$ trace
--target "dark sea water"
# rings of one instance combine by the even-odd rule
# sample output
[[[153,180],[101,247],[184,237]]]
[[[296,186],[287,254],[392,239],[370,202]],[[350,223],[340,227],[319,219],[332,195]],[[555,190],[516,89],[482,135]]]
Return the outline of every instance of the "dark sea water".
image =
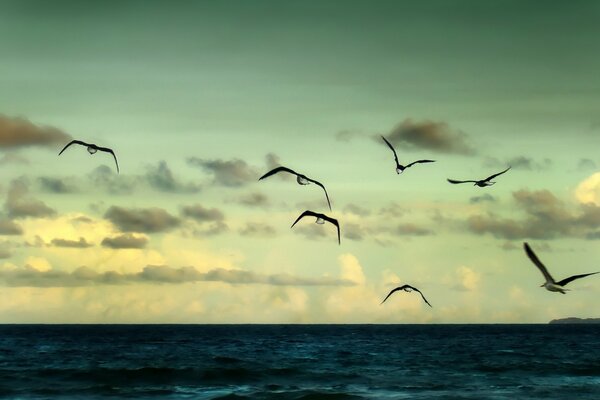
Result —
[[[600,325],[0,325],[0,396],[7,398],[66,398],[265,399],[592,399],[600,400]]]

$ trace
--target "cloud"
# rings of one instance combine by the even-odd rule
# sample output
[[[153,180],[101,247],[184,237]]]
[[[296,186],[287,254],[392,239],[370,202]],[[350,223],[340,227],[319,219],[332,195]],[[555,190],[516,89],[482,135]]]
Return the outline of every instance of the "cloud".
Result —
[[[486,215],[477,215],[469,217],[467,221],[468,230],[476,234],[490,233],[497,238],[512,240],[529,238],[536,239],[552,239],[560,236],[565,237],[588,237],[600,223],[600,207],[592,203],[580,204],[575,211],[567,209],[566,205],[547,190],[533,191],[521,190],[513,193],[513,198],[518,208],[525,213],[525,218],[520,220],[499,217],[491,212]]]
[[[350,240],[358,241],[362,241],[364,239],[365,231],[359,224],[349,222],[344,224],[344,235],[343,233],[344,238],[346,238]]]
[[[256,237],[272,237],[276,235],[276,230],[270,225],[258,222],[248,222],[244,228],[240,229],[239,233],[243,236]]]
[[[369,216],[372,213],[369,209],[350,203],[343,208],[344,213],[348,213],[363,217]]]
[[[269,207],[269,200],[267,196],[261,193],[256,192],[250,193],[242,196],[236,201],[243,205],[250,207]]]
[[[550,159],[546,158],[541,161],[536,161],[528,157],[522,156],[518,156],[502,161],[497,158],[493,157],[486,157],[483,163],[484,167],[491,168],[498,168],[505,169],[508,165],[513,169],[542,171],[550,169],[552,165],[552,161]]]
[[[29,265],[19,268],[0,268],[0,280],[4,281],[6,286],[15,287],[74,287],[98,285],[116,285],[140,283],[159,284],[178,284],[200,282],[220,282],[232,284],[260,284],[276,286],[352,286],[357,283],[345,277],[340,278],[326,277],[313,278],[299,277],[288,274],[262,274],[244,270],[216,268],[205,272],[200,272],[194,267],[188,267],[174,268],[162,265],[147,265],[142,271],[134,273],[122,273],[114,271],[103,272],[99,273],[88,267],[80,267],[71,272],[62,271],[50,268],[45,270]]]
[[[139,209],[118,207],[119,206],[111,206],[103,216],[110,221],[120,229],[125,232],[155,233],[168,231],[179,226],[181,221],[178,218],[171,215],[163,209],[154,207],[154,208]]]
[[[469,139],[465,133],[452,131],[446,123],[426,121],[422,122],[413,122],[409,118],[400,123],[386,135],[386,139],[392,143],[398,145],[403,145],[410,149],[423,149],[435,152],[452,154],[471,155],[475,154],[475,149],[468,143]],[[381,141],[378,135],[376,139]]]
[[[396,203],[391,203],[387,206],[385,206],[381,208],[380,207],[379,214],[382,215],[390,217],[400,217],[406,213],[406,211],[403,207]]]
[[[163,192],[178,193],[198,193],[201,189],[200,185],[191,183],[183,184],[176,179],[165,161],[161,161],[155,166],[149,166],[145,178],[151,187]]]
[[[188,164],[192,166],[199,167],[213,175],[213,184],[216,185],[228,187],[239,187],[257,180],[259,176],[258,172],[244,161],[239,159],[229,160],[225,161],[220,159],[214,160],[201,159],[196,157],[191,157],[187,159]]]
[[[265,157],[265,161],[268,171],[269,171],[277,167],[282,166],[282,164],[279,156],[273,153],[268,153]],[[274,179],[272,178],[278,179],[284,181],[291,181],[297,179],[294,175],[286,173],[278,173],[268,179]]]
[[[94,245],[90,243],[89,243],[82,237],[80,237],[78,241],[58,238],[55,238],[51,240],[51,244],[56,247],[71,248],[86,248],[91,247]]]
[[[53,127],[43,127],[35,125],[23,118],[12,118],[4,115],[0,115],[0,149],[10,149],[35,146],[46,147],[56,149],[56,145],[66,144],[71,138],[71,136]]]
[[[5,209],[10,217],[15,218],[35,217],[40,218],[56,215],[56,211],[48,206],[43,202],[28,196],[29,187],[23,178],[12,180],[10,185],[5,203]]]
[[[23,231],[22,227],[13,221],[11,220],[4,219],[0,220],[0,235],[22,235]]]
[[[131,233],[127,233],[112,237],[107,237],[102,240],[101,245],[108,248],[115,249],[141,249],[145,248],[149,240],[146,236],[135,235]]]
[[[583,158],[578,161],[577,168],[577,170],[581,171],[592,170],[599,168],[595,161],[592,160],[587,158]]]
[[[404,223],[406,224],[401,224],[397,226],[393,233],[398,236],[423,236],[432,235],[433,231],[416,225],[411,223]]]
[[[480,196],[475,196],[470,198],[469,201],[472,204],[476,204],[486,202],[497,202],[497,199],[491,195],[487,193]]]
[[[68,180],[59,178],[47,177],[39,177],[38,180],[43,190],[53,193],[59,194],[74,193],[78,191],[77,187],[72,184],[72,180]]]
[[[219,210],[215,208],[209,209],[205,208],[199,204],[187,206],[182,207],[181,211],[181,215],[192,219],[198,222],[220,221],[224,220],[224,214]]]
[[[459,282],[454,287],[455,290],[464,291],[476,291],[479,287],[481,276],[482,275],[469,268],[465,266],[460,266],[456,271],[456,275]]]
[[[105,165],[101,165],[96,168],[90,173],[88,175],[88,180],[94,188],[99,188],[104,190],[111,194],[120,194],[118,195],[131,194],[139,185],[143,179],[139,176],[118,175],[113,169]]]
[[[590,203],[600,206],[600,172],[598,172],[593,174],[581,182],[577,187],[575,191],[575,196],[578,201],[583,204]]]
[[[26,165],[30,164],[29,160],[25,157],[18,154],[12,153],[5,153],[0,159],[0,165],[15,164]]]
[[[348,143],[357,138],[363,137],[367,136],[362,132],[349,130],[344,130],[337,132],[335,135],[335,140],[342,142]]]

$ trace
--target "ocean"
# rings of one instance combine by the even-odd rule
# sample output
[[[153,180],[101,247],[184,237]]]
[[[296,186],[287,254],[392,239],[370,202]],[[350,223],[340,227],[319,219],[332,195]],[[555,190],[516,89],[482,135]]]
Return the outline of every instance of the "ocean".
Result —
[[[164,399],[542,399],[600,399],[600,325],[0,325],[0,395],[4,398],[39,399],[159,398]]]

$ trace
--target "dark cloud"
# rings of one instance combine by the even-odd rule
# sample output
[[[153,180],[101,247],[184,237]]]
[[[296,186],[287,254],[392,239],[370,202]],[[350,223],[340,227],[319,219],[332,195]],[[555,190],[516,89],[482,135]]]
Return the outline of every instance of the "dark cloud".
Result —
[[[335,135],[335,139],[340,142],[345,142],[347,143],[357,138],[363,137],[367,136],[362,132],[349,130],[344,130],[337,132]]]
[[[471,155],[475,154],[475,150],[469,143],[468,137],[465,133],[451,130],[446,123],[426,121],[422,122],[413,122],[409,118],[399,124],[386,135],[386,139],[395,145],[403,146],[409,149],[422,149],[440,153],[445,153],[467,155]],[[378,134],[375,139],[385,145]]]
[[[0,235],[22,235],[23,231],[22,227],[13,221],[11,220],[4,219],[0,220]]]
[[[4,281],[6,286],[15,287],[74,287],[98,285],[111,285],[141,283],[166,284],[178,284],[200,282],[220,282],[232,284],[261,284],[277,286],[354,286],[355,282],[345,279],[327,277],[313,278],[306,278],[285,274],[261,274],[243,270],[228,270],[220,268],[210,270],[206,272],[200,272],[194,267],[173,268],[168,266],[161,266],[147,265],[141,272],[125,274],[113,271],[99,273],[88,267],[80,267],[72,272],[68,272],[57,270],[40,271],[27,265],[21,268],[0,270],[0,280]]]
[[[59,194],[74,193],[78,191],[78,188],[72,184],[73,180],[59,178],[47,177],[39,177],[38,180],[43,190],[53,193]]]
[[[393,232],[396,236],[422,236],[433,235],[434,232],[430,230],[416,225],[411,223],[406,223],[402,224],[399,224]]]
[[[35,125],[24,118],[11,118],[0,114],[0,149],[12,149],[22,147],[29,147],[34,146],[47,147],[56,150],[58,146],[63,145],[71,140],[71,136],[53,127],[39,126]]]
[[[521,219],[504,218],[492,213],[468,217],[467,224],[469,231],[478,234],[490,233],[497,238],[510,240],[525,239],[552,239],[558,237],[588,237],[594,233],[600,223],[600,207],[593,204],[579,205],[575,211],[567,209],[566,205],[547,190],[533,191],[521,190],[513,193],[513,198],[518,209],[524,213],[525,217]]]
[[[189,165],[202,168],[203,170],[212,174],[213,176],[213,184],[228,187],[239,187],[251,182],[255,182],[259,177],[258,172],[244,161],[239,159],[229,160],[225,161],[220,159],[214,160],[201,159],[196,157],[191,157],[187,159]]]
[[[104,216],[120,229],[125,232],[155,233],[168,231],[179,226],[181,221],[178,218],[171,215],[163,209],[154,207],[144,209],[126,208],[115,206],[111,206],[107,211]]]
[[[73,248],[88,248],[93,246],[94,245],[88,242],[82,237],[80,237],[78,241],[65,239],[57,238],[52,239],[51,244],[56,247]]]
[[[115,172],[114,169],[105,165],[101,165],[94,169],[88,176],[88,181],[92,186],[94,188],[103,190],[111,194],[125,195],[133,193],[143,180],[140,176],[136,176],[120,175]]]
[[[126,233],[113,237],[107,237],[102,240],[101,245],[108,248],[115,249],[141,249],[145,248],[148,242],[148,238],[144,236],[135,235],[131,233]]]
[[[546,158],[540,161],[536,161],[528,157],[522,156],[517,156],[512,158],[502,161],[497,158],[493,157],[486,157],[483,164],[487,168],[493,168],[504,169],[509,166],[513,169],[516,169],[532,171],[532,170],[539,171],[549,170],[552,166],[552,162],[550,159]]]
[[[369,209],[350,203],[343,208],[344,213],[348,213],[363,217],[369,216],[372,213]]]
[[[346,238],[350,240],[358,241],[362,241],[363,240],[365,235],[365,231],[363,227],[362,228],[359,224],[353,223],[345,223],[344,226],[344,235],[343,233],[344,238]]]
[[[145,178],[151,187],[160,191],[175,193],[195,193],[199,192],[201,188],[199,185],[191,183],[183,184],[176,179],[165,161],[161,161],[155,166],[149,166]]]
[[[28,193],[29,189],[26,180],[21,178],[12,181],[9,188],[5,204],[6,211],[10,217],[15,218],[35,217],[40,218],[52,216],[56,214],[55,210],[49,207],[43,202],[29,196]]]
[[[312,224],[300,225],[296,225],[292,230],[295,232],[293,233],[302,235],[306,238],[312,240],[317,240],[315,239],[326,237],[327,233],[324,228],[324,225],[319,225],[314,223]],[[335,227],[328,223],[327,222],[327,227],[331,227],[332,231],[336,229]],[[337,233],[334,234],[337,235]]]
[[[183,206],[181,209],[181,215],[184,217],[191,218],[198,222],[223,221],[225,217],[223,213],[219,210],[215,208],[210,209],[206,208],[199,204],[196,204],[188,206]]]
[[[482,195],[478,196],[471,197],[469,201],[471,204],[475,204],[487,202],[491,202],[492,203],[497,202],[497,199],[491,195],[487,193]]]
[[[282,164],[279,156],[273,153],[268,153],[265,157],[265,161],[267,169],[265,173],[277,167],[282,166]],[[295,180],[295,176],[291,174],[285,173],[278,173],[268,179],[274,179],[272,178],[278,179],[284,181],[290,181]]]
[[[10,249],[6,248],[0,248],[0,259],[7,259],[12,257],[12,252]]]
[[[244,228],[239,231],[240,235],[244,236],[255,237],[272,237],[276,235],[276,230],[271,226],[267,224],[259,222],[248,222]]]
[[[400,217],[406,213],[406,210],[398,204],[396,203],[391,203],[388,205],[383,207],[379,209],[379,214],[382,215],[390,217]]]
[[[237,202],[243,205],[250,207],[267,207],[270,205],[268,197],[262,193],[254,192],[255,193],[250,193],[242,196],[237,199]]]
[[[598,165],[592,160],[587,158],[583,158],[578,161],[577,168],[579,171],[583,171],[594,170],[598,168]]]

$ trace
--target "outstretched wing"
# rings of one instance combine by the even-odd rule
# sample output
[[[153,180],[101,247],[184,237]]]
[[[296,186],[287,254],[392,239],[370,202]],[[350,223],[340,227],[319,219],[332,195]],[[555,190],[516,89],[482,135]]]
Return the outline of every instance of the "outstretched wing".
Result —
[[[264,179],[279,172],[287,172],[295,175],[298,176],[299,174],[292,170],[288,168],[281,166],[279,166],[268,172],[258,179],[260,180]]]
[[[85,146],[89,146],[89,144],[79,140],[73,140],[67,144],[59,153],[58,155],[60,155],[69,147],[74,144],[77,144]]]
[[[115,161],[118,174],[120,172],[118,163],[117,158],[113,150],[109,148],[102,147],[98,147],[97,145],[97,149],[100,151],[106,152],[112,154],[113,157]]]
[[[420,290],[414,287],[407,285],[409,287],[413,290],[419,293],[424,301],[425,301],[425,303],[431,307],[432,307],[430,303],[427,300],[423,294]]]
[[[464,181],[459,180],[447,179],[448,182],[452,184],[470,183],[475,183],[478,181],[472,180],[462,180]]]
[[[397,154],[394,148],[391,144],[386,138],[382,136],[382,138],[388,146],[392,151],[394,155],[395,161],[398,165],[399,164],[399,160],[398,159]]]
[[[503,171],[490,176],[483,180],[484,181],[489,181],[498,176],[502,174],[503,174],[508,171],[511,167],[509,166],[508,168]]]
[[[435,160],[418,160],[406,165],[405,168],[407,168],[415,164],[420,163],[428,163],[435,162]]]
[[[398,291],[402,290],[408,286],[406,285],[402,285],[404,286],[401,286],[391,290],[385,298],[380,304],[382,304],[394,293]]]
[[[317,181],[309,178],[306,179],[311,182],[312,182],[317,185],[321,187],[324,190],[328,204],[330,210],[331,212],[331,206],[329,197],[325,187],[324,186],[324,185]]]
[[[564,286],[570,282],[577,279],[592,275],[600,273],[600,272],[593,272],[595,273],[591,273],[576,275],[566,278],[558,282],[557,281],[557,285]]]
[[[533,251],[525,241],[524,246],[524,248],[527,255],[530,259],[538,268],[541,271],[545,278],[547,282],[551,282],[553,283],[555,282],[553,278],[547,270],[543,263],[541,262]]]
[[[337,230],[338,240],[338,244],[341,244],[340,229],[338,220],[327,216],[325,215],[321,215],[322,218],[327,221],[331,223],[336,226]]]
[[[294,228],[292,227],[299,221],[306,216],[322,217],[321,215],[317,214],[312,211],[308,210],[306,210],[297,218],[291,226],[290,228]]]

